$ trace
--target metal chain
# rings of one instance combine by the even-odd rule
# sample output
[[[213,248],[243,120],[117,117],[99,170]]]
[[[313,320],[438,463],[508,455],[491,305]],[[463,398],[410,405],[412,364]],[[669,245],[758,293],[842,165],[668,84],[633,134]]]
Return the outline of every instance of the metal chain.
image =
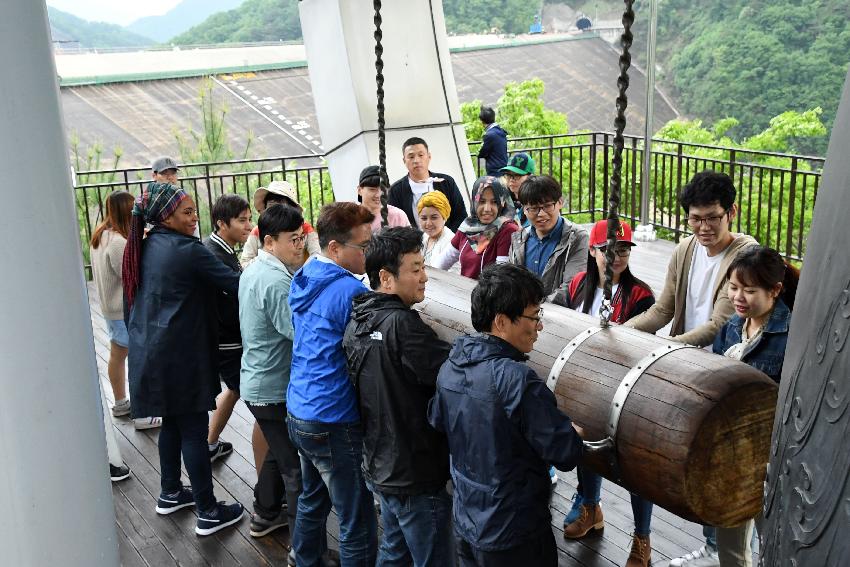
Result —
[[[377,105],[379,164],[381,199],[381,226],[385,228],[388,224],[387,216],[388,212],[388,191],[389,183],[386,168],[386,149],[384,91],[383,60],[382,31],[381,0],[373,0],[375,32],[374,30],[376,63]]]
[[[617,113],[614,121],[615,129],[613,144],[612,176],[610,182],[610,189],[607,222],[606,263],[605,276],[603,284],[603,300],[600,309],[600,325],[607,327],[613,314],[612,297],[613,275],[613,266],[615,259],[615,249],[617,233],[620,226],[618,214],[621,191],[622,157],[624,146],[623,132],[626,125],[626,118],[625,114],[628,104],[626,92],[629,85],[629,79],[628,70],[631,64],[631,56],[629,51],[633,42],[631,27],[634,22],[635,15],[633,10],[634,0],[624,0],[626,6],[622,19],[624,29],[621,39],[623,51],[619,59],[619,67],[620,71],[617,82],[619,94],[616,100]]]

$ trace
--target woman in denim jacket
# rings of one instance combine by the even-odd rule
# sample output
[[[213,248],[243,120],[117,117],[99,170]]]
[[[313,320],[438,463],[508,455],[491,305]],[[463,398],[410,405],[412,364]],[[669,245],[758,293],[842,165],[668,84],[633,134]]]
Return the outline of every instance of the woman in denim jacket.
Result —
[[[754,246],[739,255],[730,265],[726,275],[729,281],[728,296],[735,309],[735,314],[720,330],[713,345],[713,352],[744,362],[763,372],[776,382],[780,381],[791,316],[800,271],[784,261],[777,251],[766,247]],[[752,519],[741,525],[733,528],[717,528],[717,543],[721,567],[752,567],[751,541],[754,524]]]

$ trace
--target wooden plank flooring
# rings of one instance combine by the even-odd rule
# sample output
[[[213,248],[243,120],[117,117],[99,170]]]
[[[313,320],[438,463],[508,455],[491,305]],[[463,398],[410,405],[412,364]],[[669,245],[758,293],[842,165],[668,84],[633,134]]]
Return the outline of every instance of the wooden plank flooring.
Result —
[[[235,528],[202,539],[194,534],[195,516],[191,509],[160,517],[154,509],[159,490],[158,430],[136,431],[128,418],[114,418],[114,427],[123,458],[132,471],[131,478],[112,485],[121,564],[128,567],[193,566],[285,566],[289,540],[288,532],[284,528],[262,539],[249,536],[247,517]],[[552,528],[558,542],[560,566],[606,567],[623,565],[628,555],[633,525],[628,492],[610,482],[604,482],[602,502],[606,523],[603,533],[577,541],[566,541],[561,534],[562,519],[570,506],[576,483],[575,473],[559,473],[559,481],[552,498]],[[234,445],[234,453],[213,465],[214,484],[217,500],[239,500],[250,512],[253,500],[253,488],[256,478],[250,441],[254,418],[240,400],[222,436]],[[702,545],[701,527],[681,519],[656,506],[652,524],[653,566],[666,566],[670,559]],[[672,243],[660,241],[640,244],[631,257],[632,271],[660,294]],[[106,371],[109,348],[108,338],[94,289],[90,284],[89,293],[98,369],[110,407],[113,401]],[[332,513],[328,526],[330,548],[337,548],[338,525]]]

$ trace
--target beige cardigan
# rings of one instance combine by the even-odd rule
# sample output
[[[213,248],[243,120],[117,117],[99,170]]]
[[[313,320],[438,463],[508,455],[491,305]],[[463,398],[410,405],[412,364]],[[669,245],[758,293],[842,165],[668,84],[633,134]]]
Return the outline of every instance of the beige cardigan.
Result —
[[[726,254],[719,267],[713,290],[713,310],[709,321],[685,333],[685,306],[690,268],[696,241],[694,236],[687,237],[678,244],[674,250],[667,268],[667,274],[663,291],[654,305],[644,313],[626,322],[625,326],[652,333],[656,332],[672,320],[670,335],[678,341],[702,347],[712,344],[716,335],[720,329],[733,315],[734,309],[727,295],[728,282],[725,276],[729,266],[741,251],[749,246],[757,244],[756,240],[750,236],[741,234],[733,234],[734,239],[728,248]]]
[[[127,241],[119,232],[108,229],[102,232],[98,248],[90,248],[90,255],[93,275],[93,279],[96,285],[102,313],[106,320],[124,319],[123,306],[122,265],[124,251]]]

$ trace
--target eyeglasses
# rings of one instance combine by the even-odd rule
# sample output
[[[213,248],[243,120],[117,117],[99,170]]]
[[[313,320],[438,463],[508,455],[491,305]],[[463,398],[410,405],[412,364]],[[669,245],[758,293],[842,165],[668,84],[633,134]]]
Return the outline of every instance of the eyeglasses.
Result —
[[[540,323],[542,320],[544,311],[542,307],[538,311],[536,316],[529,316],[522,314],[519,317],[535,321],[535,323]]]
[[[728,214],[728,209],[723,211],[723,215],[717,216],[701,217],[691,216],[687,217],[687,224],[694,228],[698,228],[704,223],[710,227],[715,227],[719,226],[721,222]]]
[[[555,202],[551,202],[536,206],[525,206],[524,208],[528,216],[535,216],[542,212],[546,213],[550,213],[556,204]]]
[[[627,246],[615,246],[614,251],[615,255],[621,258],[628,257],[631,252],[631,246],[625,245]],[[602,246],[595,247],[604,254],[607,249],[607,245],[602,245]]]
[[[360,251],[361,252],[365,253],[366,250],[369,244],[369,242],[367,242],[363,244],[359,244],[339,243],[343,246],[356,249]]]
[[[294,246],[296,246],[300,245],[304,243],[307,237],[306,233],[299,236],[294,236],[290,239],[290,243]]]

